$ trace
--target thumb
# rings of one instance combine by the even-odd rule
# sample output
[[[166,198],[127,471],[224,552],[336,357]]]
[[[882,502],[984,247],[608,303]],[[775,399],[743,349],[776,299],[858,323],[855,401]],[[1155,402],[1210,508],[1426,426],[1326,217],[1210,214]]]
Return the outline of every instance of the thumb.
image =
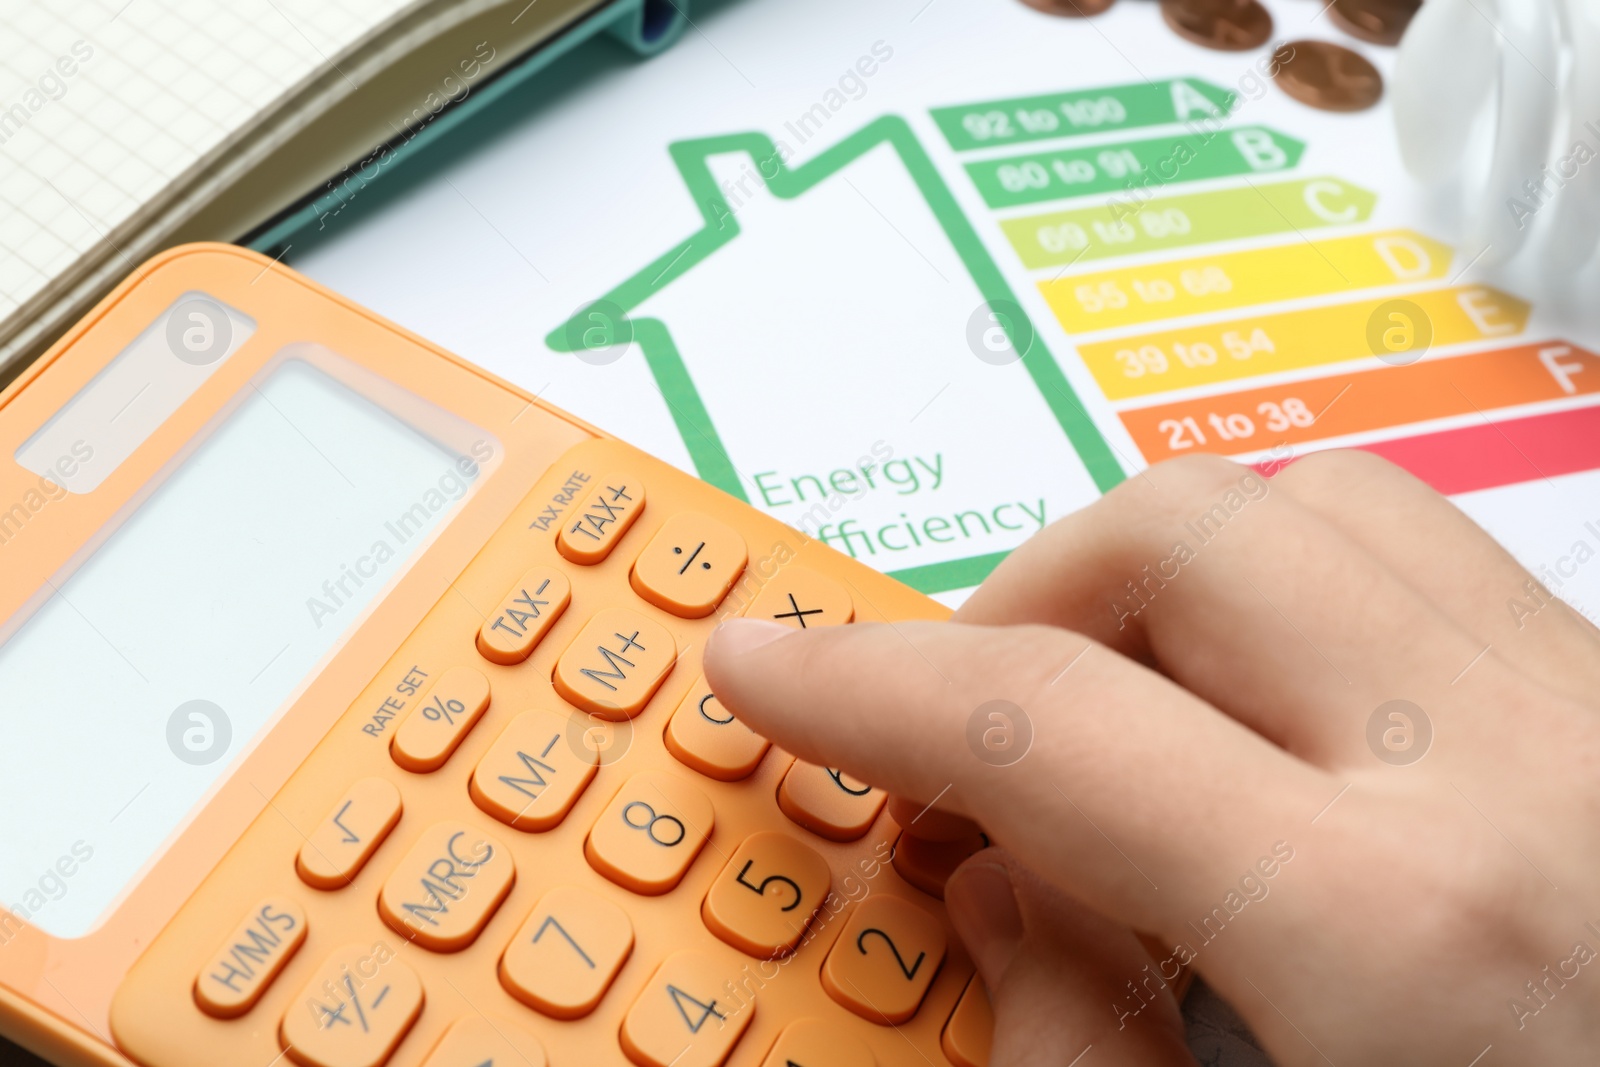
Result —
[[[1003,849],[991,848],[977,854],[954,873],[946,887],[946,903],[952,923],[975,962],[994,1011],[994,1043],[988,1061],[991,1067],[1063,1067],[1094,1051],[1083,1063],[1194,1067],[1185,1043],[1182,1019],[1170,987],[1132,931],[1089,911],[1034,874]]]

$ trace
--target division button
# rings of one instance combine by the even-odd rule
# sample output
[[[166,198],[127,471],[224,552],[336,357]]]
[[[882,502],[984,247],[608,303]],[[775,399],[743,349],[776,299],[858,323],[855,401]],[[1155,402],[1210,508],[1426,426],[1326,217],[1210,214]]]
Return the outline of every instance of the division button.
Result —
[[[306,884],[321,890],[337,890],[349,884],[396,825],[402,813],[402,801],[400,791],[386,779],[371,776],[353,784],[306,839],[298,853],[296,863],[297,873]]]
[[[556,541],[558,551],[567,559],[580,565],[593,565],[603,561],[638,517],[645,505],[644,482],[626,473],[613,473],[601,479],[579,508],[561,528]]]
[[[782,569],[760,590],[745,613],[746,617],[775,621],[796,629],[804,629],[849,623],[854,617],[853,601],[847,589],[837,581],[815,570],[801,566],[790,566]]]
[[[634,942],[633,925],[620,907],[590,892],[572,887],[557,887],[546,892],[512,938],[501,959],[498,971],[502,985],[512,996],[545,1015],[564,1020],[577,1019],[594,1011],[631,953]]]
[[[664,736],[665,747],[681,762],[704,775],[722,781],[736,781],[747,777],[755,771],[770,746],[769,742],[738,720],[718,702],[702,675],[669,720]]]
[[[424,1061],[422,1067],[546,1067],[547,1059],[542,1043],[523,1028],[506,1020],[477,1015],[454,1022]]]
[[[571,716],[530,710],[512,720],[475,767],[469,782],[469,794],[480,809],[513,828],[527,832],[547,832],[562,821],[596,774],[600,758],[599,752],[583,744],[584,727]]]
[[[712,884],[702,906],[702,916],[708,928],[723,941],[748,954],[763,959],[786,955],[796,947],[831,887],[831,873],[826,861],[814,850],[784,833],[765,831],[747,837]]]
[[[304,942],[307,931],[307,921],[303,910],[292,900],[274,896],[258,903],[248,911],[239,926],[231,933],[198,976],[194,988],[195,1001],[208,1015],[223,1019],[235,1018],[249,1011]]]
[[[427,829],[386,880],[379,897],[379,912],[387,923],[401,935],[434,952],[453,952],[466,947],[477,937],[511,889],[517,873],[509,851],[501,842],[462,823],[442,822]]]
[[[653,975],[625,1016],[619,1036],[625,1054],[640,1067],[721,1067],[753,1020],[756,1006],[753,995],[730,994],[740,973],[740,965],[703,953],[687,951],[670,956]]]
[[[560,657],[551,680],[558,693],[576,707],[614,722],[634,717],[642,710],[670,672],[676,660],[676,644],[664,627],[626,609],[605,609],[594,615]]]
[[[391,756],[399,766],[417,773],[428,773],[442,766],[489,706],[490,686],[484,675],[469,666],[447,670],[401,724],[390,746]]]
[[[477,649],[487,659],[500,665],[514,665],[525,660],[570,604],[570,581],[560,572],[550,567],[535,567],[525,573],[507,594],[491,616],[483,622],[476,639]]]
[[[915,1014],[945,957],[946,937],[941,921],[919,907],[885,893],[867,897],[854,911],[824,963],[821,974],[823,987],[835,1001],[866,1019],[888,1025],[903,1024]]]
[[[778,789],[779,807],[789,819],[823,837],[840,842],[857,840],[867,832],[886,801],[886,794],[837,770],[797,760],[788,770]]]
[[[334,951],[314,974],[293,1001],[280,1026],[280,1038],[290,1058],[304,1067],[382,1067],[418,1018],[424,999],[422,983],[414,971],[397,957],[395,947],[383,941],[347,945]]]
[[[684,618],[699,618],[709,615],[721,603],[747,564],[748,552],[744,538],[736,530],[719,521],[698,513],[683,513],[668,519],[636,560],[630,579],[634,591],[653,605]]]
[[[678,884],[712,832],[715,815],[711,802],[701,791],[671,775],[644,772],[629,779],[597,819],[585,843],[585,854],[592,866],[611,881],[641,895],[657,895],[668,892]]]

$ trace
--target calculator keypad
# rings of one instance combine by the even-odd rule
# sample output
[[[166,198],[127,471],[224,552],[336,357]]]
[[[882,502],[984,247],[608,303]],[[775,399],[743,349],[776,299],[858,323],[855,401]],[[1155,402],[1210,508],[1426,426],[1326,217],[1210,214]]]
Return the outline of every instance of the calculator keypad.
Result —
[[[293,1001],[281,1024],[281,1039],[291,1058],[304,1067],[382,1067],[415,1022],[423,1007],[424,993],[420,977],[387,946],[358,943],[336,949],[313,974]]]
[[[430,773],[443,765],[487,709],[490,701],[490,686],[482,673],[471,667],[457,667],[445,673],[423,697],[422,701],[402,723],[391,744],[391,754],[397,764],[416,773]]]
[[[671,671],[676,660],[676,645],[670,633],[662,626],[628,609],[605,609],[588,622],[558,660],[553,679],[555,690],[566,700],[584,711],[615,721],[632,718],[642,710]]]
[[[336,890],[348,885],[390,833],[400,818],[403,806],[400,791],[385,778],[371,777],[356,781],[305,840],[297,854],[296,869],[302,881],[318,890]]]
[[[397,932],[425,948],[438,952],[454,952],[472,943],[509,892],[517,874],[511,853],[502,842],[462,822],[440,822],[426,830],[385,881],[379,900],[379,910],[386,922]]]
[[[501,959],[498,971],[503,987],[521,1002],[553,1018],[568,1020],[583,1017],[595,1009],[633,950],[634,930],[626,912],[606,899],[576,887],[557,887],[543,895],[512,938]]]
[[[586,842],[584,851],[591,865],[614,883],[640,895],[657,895],[668,892],[679,883],[712,832],[715,821],[714,807],[704,793],[678,778],[666,774],[642,773],[629,779],[597,819]]]

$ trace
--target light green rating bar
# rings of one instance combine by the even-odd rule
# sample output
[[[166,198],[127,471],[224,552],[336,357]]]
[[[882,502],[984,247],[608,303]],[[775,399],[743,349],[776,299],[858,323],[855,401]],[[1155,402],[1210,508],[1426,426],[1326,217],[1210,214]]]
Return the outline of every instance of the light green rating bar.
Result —
[[[1263,174],[1294,168],[1304,151],[1305,143],[1262,126],[1243,126],[1067,150],[1042,151],[967,164],[966,169],[989,207],[1001,208],[1092,194],[1121,191],[1135,196],[1142,190],[1169,184],[1240,175]]]
[[[1235,239],[1364,222],[1371,216],[1377,198],[1374,193],[1336,178],[1318,178],[1237,187],[1184,195],[1153,197],[1119,197],[1097,206],[1010,219],[1001,228],[1027,268],[1036,269]]]
[[[1035,96],[1019,97],[934,109],[930,113],[955,152],[1167,124],[1226,117],[1236,103],[1236,95],[1198,78],[1178,78]]]

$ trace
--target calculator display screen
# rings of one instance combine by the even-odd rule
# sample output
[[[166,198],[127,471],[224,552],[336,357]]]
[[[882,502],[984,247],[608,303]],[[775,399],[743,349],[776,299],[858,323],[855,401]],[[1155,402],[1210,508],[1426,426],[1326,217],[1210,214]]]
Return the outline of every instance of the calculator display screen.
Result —
[[[483,460],[445,447],[307,361],[282,360],[69,577],[44,586],[32,612],[0,649],[0,908],[56,937],[79,937],[92,929],[248,749],[364,611],[471,490]]]

